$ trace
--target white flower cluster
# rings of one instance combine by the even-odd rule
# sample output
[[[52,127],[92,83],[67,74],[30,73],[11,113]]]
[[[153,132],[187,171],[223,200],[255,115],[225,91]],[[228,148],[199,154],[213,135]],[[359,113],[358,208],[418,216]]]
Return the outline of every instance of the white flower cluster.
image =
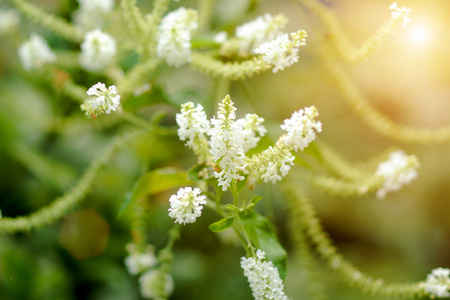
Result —
[[[318,115],[317,109],[313,106],[298,110],[292,114],[291,118],[285,120],[283,125],[279,126],[284,130],[288,133],[287,134],[284,141],[287,146],[292,146],[294,149],[294,151],[298,151],[298,148],[301,152],[306,147],[315,139],[316,135],[315,131],[320,132],[322,131],[322,125],[320,121],[316,121],[315,119]]]
[[[255,51],[255,53],[263,55],[263,60],[269,64],[274,65],[273,73],[275,73],[298,62],[299,56],[298,57],[299,47],[305,45],[306,37],[307,36],[306,32],[302,30],[295,33],[291,33],[291,40],[288,34],[283,34],[278,36],[275,40],[261,44]]]
[[[140,290],[143,297],[149,299],[166,299],[168,295],[172,293],[174,286],[173,280],[171,276],[166,272],[160,269],[154,269],[148,271],[142,275],[139,279],[140,286]]]
[[[197,11],[189,8],[180,7],[180,8],[168,14],[163,18],[158,30],[158,40],[156,49],[158,57],[164,58],[168,65],[178,67],[187,63],[190,62],[191,57],[191,41],[192,33],[197,29],[198,25],[197,21],[198,17]]]
[[[266,130],[262,124],[264,119],[255,114],[247,114],[244,118],[236,120],[236,109],[228,94],[219,105],[218,116],[212,118],[208,127],[205,114],[199,104],[196,109],[191,102],[183,104],[181,114],[177,114],[177,122],[180,127],[178,131],[181,140],[187,140],[186,145],[193,148],[195,153],[199,156],[199,163],[209,160],[206,156],[210,155],[219,169],[214,174],[223,191],[227,190],[232,181],[240,181],[245,179],[244,174],[248,175],[248,182],[251,187],[259,179],[269,182],[275,183],[287,175],[293,163],[294,157],[290,151],[303,150],[316,136],[316,132],[321,132],[322,124],[314,119],[319,115],[314,106],[297,111],[281,126],[287,133],[280,137],[275,145],[270,147],[266,150],[249,158],[244,154],[256,146],[261,137],[265,135]],[[211,149],[208,154],[207,136],[211,136],[209,145]]]
[[[175,219],[175,223],[186,224],[195,222],[197,218],[201,216],[202,209],[204,204],[206,204],[206,196],[202,195],[199,188],[186,187],[178,190],[177,194],[172,195],[169,200],[170,203],[169,214],[170,217]]]
[[[243,142],[243,151],[244,153],[253,148],[256,147],[261,137],[265,135],[267,131],[263,125],[264,119],[255,114],[247,114],[244,118],[237,120],[236,123],[241,129],[241,133]],[[256,133],[258,133],[259,137],[256,136]]]
[[[142,273],[155,266],[158,262],[156,257],[152,246],[147,246],[144,252],[140,252],[135,244],[129,244],[125,247],[129,254],[125,259],[125,264],[130,274],[135,275]]]
[[[12,9],[1,9],[0,12],[0,34],[6,33],[13,30],[15,28],[19,25],[20,21],[19,13],[16,10]]]
[[[202,106],[199,103],[196,108],[192,102],[189,102],[182,105],[181,113],[176,115],[176,120],[178,127],[179,125],[178,133],[180,140],[185,141],[186,139],[186,144],[189,148],[194,149],[200,147],[199,140],[205,139],[208,134],[209,136],[210,125]]]
[[[99,82],[88,89],[87,94],[92,97],[84,102],[81,106],[81,110],[85,111],[86,116],[91,117],[95,119],[98,115],[105,113],[110,114],[112,109],[114,112],[120,104],[120,95],[117,95],[117,88],[113,85],[108,87],[107,89],[104,83]]]
[[[86,30],[90,30],[102,27],[104,22],[105,17],[113,10],[114,6],[114,0],[78,0],[79,4],[79,9],[73,13],[73,19],[75,24],[79,27]]]
[[[210,163],[211,161],[208,145],[208,141],[207,137],[210,133],[210,124],[202,107],[199,103],[196,108],[192,102],[187,103],[182,105],[181,113],[176,115],[176,121],[179,126],[178,133],[180,140],[185,141],[186,139],[186,146],[192,149],[197,156],[199,163]]]
[[[241,127],[238,123],[234,121],[236,117],[234,104],[228,94],[223,101],[219,105],[218,118],[213,117],[211,120],[211,128],[210,133],[211,137],[210,142],[212,158],[216,161],[219,161],[221,172],[215,172],[215,177],[218,178],[219,184],[225,192],[229,186],[232,180],[240,181],[245,178],[240,174],[241,168],[244,164],[244,142]]]
[[[256,19],[241,25],[236,28],[235,35],[239,40],[239,45],[240,51],[246,53],[255,54],[255,50],[262,44],[273,40],[281,33],[288,21],[286,17],[281,14],[274,16],[267,13]]]
[[[83,42],[81,45],[81,53],[79,57],[79,62],[82,67],[87,70],[93,72],[97,72],[101,71],[110,64],[114,57],[116,53],[116,44],[114,39],[109,35],[103,32],[99,29],[97,29],[87,33]]]
[[[159,299],[166,298],[173,290],[173,286],[174,286],[172,278],[161,266],[156,268],[154,267],[158,264],[158,260],[155,255],[153,246],[148,245],[144,251],[139,251],[137,245],[129,243],[126,247],[127,252],[129,253],[125,260],[125,264],[130,274],[135,275],[141,274],[139,278],[140,290],[143,297],[149,299]]]
[[[391,15],[393,19],[397,19],[402,18],[402,24],[405,28],[410,19],[408,17],[408,16],[412,9],[404,7],[399,8],[396,1],[390,5],[390,8],[392,11]]]
[[[283,125],[279,126],[288,133],[279,138],[275,145],[249,159],[247,159],[244,172],[249,175],[248,180],[250,186],[253,186],[256,181],[260,178],[266,182],[271,182],[274,184],[279,181],[288,174],[295,158],[290,151],[302,151],[316,138],[316,132],[322,132],[322,122],[314,120],[318,115],[317,109],[313,106],[305,108],[293,113],[291,118],[285,120]]]
[[[408,184],[418,176],[417,169],[420,165],[417,159],[414,155],[407,156],[403,151],[395,151],[389,155],[389,159],[387,161],[380,163],[376,171],[376,174],[382,177],[384,180],[382,187],[378,190],[376,194],[379,199],[383,199],[388,192],[396,191],[400,189],[403,185]]]
[[[244,274],[247,278],[255,300],[264,300],[268,299],[279,300],[287,300],[288,298],[284,293],[284,286],[279,274],[278,270],[271,261],[263,261],[265,258],[265,252],[258,249],[256,254],[256,258],[252,257],[248,258],[244,257],[241,258],[241,266],[244,270]]]
[[[425,292],[429,293],[432,298],[436,297],[441,298],[450,298],[449,288],[450,290],[450,269],[446,268],[437,268],[432,270],[431,274],[427,274],[427,279],[424,283],[424,288]]]
[[[23,44],[19,49],[18,53],[23,66],[27,70],[37,69],[43,66],[44,64],[56,61],[56,56],[42,37],[34,33],[33,33],[28,41]]]

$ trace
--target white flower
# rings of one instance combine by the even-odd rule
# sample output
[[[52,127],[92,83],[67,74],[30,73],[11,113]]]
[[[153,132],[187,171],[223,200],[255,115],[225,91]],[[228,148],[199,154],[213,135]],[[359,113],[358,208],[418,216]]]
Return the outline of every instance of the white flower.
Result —
[[[99,115],[105,113],[110,114],[112,109],[114,112],[120,104],[120,95],[117,95],[117,88],[113,85],[106,88],[105,84],[99,82],[88,89],[87,94],[92,97],[84,102],[81,106],[81,110],[85,111],[86,115],[95,118]]]
[[[139,252],[135,244],[127,244],[126,248],[129,254],[125,259],[125,264],[130,274],[135,275],[143,272],[153,267],[157,264],[157,259],[154,253],[153,247],[149,246],[146,248],[144,252]]]
[[[158,29],[158,39],[156,51],[158,56],[165,59],[167,63],[172,66],[178,67],[189,62],[190,62],[191,50],[191,34],[198,28],[197,17],[197,12],[192,9],[182,7],[166,15],[163,19]]]
[[[169,214],[170,217],[175,219],[175,223],[186,224],[195,222],[197,218],[201,216],[201,212],[205,203],[206,205],[206,196],[202,195],[199,188],[186,187],[178,190],[177,194],[172,195],[169,200],[170,203]]]
[[[52,51],[44,39],[40,36],[34,33],[30,36],[30,40],[24,43],[19,49],[19,56],[23,65],[26,70],[38,69],[39,68],[46,63],[48,63],[56,61],[56,55]]]
[[[222,44],[223,43],[227,40],[228,36],[228,33],[225,31],[221,31],[215,35],[214,38],[214,42],[218,44]]]
[[[244,274],[247,278],[255,300],[264,300],[268,299],[279,300],[286,300],[288,299],[283,290],[284,286],[279,274],[278,270],[271,261],[263,261],[265,258],[265,252],[257,249],[256,258],[252,257],[249,258],[241,257],[241,266],[244,270]]]
[[[315,139],[316,135],[315,131],[320,132],[322,131],[322,123],[313,119],[318,116],[317,109],[313,106],[298,110],[292,114],[291,118],[285,120],[283,125],[279,126],[287,132],[285,140],[285,145],[293,147],[296,152],[299,148],[302,151],[311,142]]]
[[[181,113],[176,115],[176,121],[179,127],[178,132],[180,140],[185,141],[187,146],[192,149],[198,157],[198,163],[205,163],[211,160],[208,145],[207,135],[209,134],[210,129],[210,125],[202,106],[199,103],[195,109],[193,102],[189,102],[182,105]]]
[[[381,199],[385,197],[386,193],[399,190],[403,185],[408,184],[417,177],[418,174],[417,169],[420,165],[417,159],[414,155],[407,156],[403,151],[395,151],[389,155],[389,159],[387,161],[380,163],[375,173],[380,176],[384,179],[383,185],[376,193],[377,197]]]
[[[211,137],[210,142],[212,158],[217,162],[222,170],[214,173],[215,177],[218,178],[219,186],[222,186],[222,190],[226,191],[232,180],[244,180],[244,176],[240,175],[240,171],[244,164],[244,142],[241,127],[234,121],[236,117],[235,113],[236,109],[229,95],[227,95],[219,105],[218,118],[213,117],[211,120],[211,126],[210,133]]]
[[[106,16],[111,13],[114,7],[114,0],[78,0],[80,8],[74,12],[72,16],[75,24],[79,27],[86,30],[90,30],[102,27]]]
[[[393,19],[403,18],[402,26],[406,27],[407,23],[411,21],[410,20],[408,17],[409,12],[410,13],[412,9],[411,9],[404,7],[399,8],[396,1],[390,5],[390,8],[392,11],[391,15]]]
[[[171,276],[167,273],[159,269],[151,270],[141,275],[139,279],[141,293],[144,298],[151,299],[166,299],[172,293],[174,286],[173,280]]]
[[[195,140],[197,139],[206,138],[210,130],[210,126],[205,113],[202,106],[199,103],[195,109],[193,102],[189,102],[182,105],[181,114],[176,114],[176,121],[179,127],[178,132],[179,138],[183,141],[187,140],[186,145],[190,148],[195,147]]]
[[[0,10],[0,34],[10,31],[15,28],[19,25],[20,21],[19,13],[16,10],[12,9],[4,9]]]
[[[100,12],[110,12],[113,10],[114,6],[114,0],[78,0],[80,7],[80,9],[93,11]]]
[[[241,25],[236,28],[235,36],[239,39],[239,46],[240,50],[246,53],[254,54],[257,47],[266,42],[274,40],[282,31],[288,21],[286,17],[281,14],[274,16],[267,13],[256,19]]]
[[[450,279],[449,277],[450,273],[450,269],[446,268],[437,268],[432,270],[431,274],[427,274],[427,279],[424,283],[424,288],[425,292],[429,293],[431,298],[437,297],[440,298],[449,298],[450,296],[449,290],[450,286]]]
[[[288,34],[284,34],[279,36],[274,40],[270,42],[267,42],[259,46],[255,51],[255,53],[263,55],[263,60],[269,64],[274,65],[273,73],[275,73],[298,62],[298,55],[299,47],[305,45],[306,37],[307,36],[305,31],[300,31],[296,33],[291,33],[292,40],[290,40]]]
[[[243,144],[243,149],[244,153],[256,146],[261,137],[265,135],[266,131],[265,127],[261,124],[264,122],[264,119],[255,114],[247,114],[245,117],[236,121],[237,125],[241,128],[240,131],[242,136]],[[257,132],[260,137],[255,137]]]
[[[116,53],[116,44],[114,39],[109,35],[105,33],[98,29],[87,33],[83,42],[81,45],[81,49],[82,51],[79,57],[79,61],[81,66],[85,69],[89,71],[97,72],[102,70],[110,64]]]

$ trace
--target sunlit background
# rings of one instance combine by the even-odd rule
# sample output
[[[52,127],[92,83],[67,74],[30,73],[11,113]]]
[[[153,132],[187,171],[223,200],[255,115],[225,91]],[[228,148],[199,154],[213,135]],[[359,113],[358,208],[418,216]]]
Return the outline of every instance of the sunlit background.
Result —
[[[217,0],[215,23],[218,30],[253,19],[266,12],[284,14],[290,19],[286,32],[304,29],[308,32],[307,46],[301,49],[299,63],[277,74],[267,72],[246,81],[232,83],[231,96],[238,108],[238,117],[253,111],[265,118],[273,138],[280,132],[278,125],[294,111],[315,104],[324,128],[319,137],[350,161],[366,160],[392,146],[399,147],[409,154],[416,154],[421,164],[417,181],[381,201],[373,196],[353,199],[335,197],[307,189],[327,231],[345,257],[369,275],[384,278],[386,282],[421,281],[435,267],[450,267],[450,143],[419,145],[404,144],[382,136],[372,130],[356,115],[330,77],[318,54],[317,19],[301,6],[291,1]],[[130,241],[129,218],[117,218],[117,211],[139,175],[148,150],[144,140],[137,149],[128,148],[122,151],[96,180],[96,184],[83,203],[61,221],[30,234],[0,235],[0,300],[29,299],[140,299],[137,278],[130,276],[124,267],[125,245]],[[96,157],[117,132],[132,126],[109,125],[107,115],[94,121],[84,118],[76,103],[62,95],[57,95],[42,81],[21,68],[16,49],[35,30],[44,35],[53,48],[76,49],[76,45],[68,44],[22,17],[19,32],[0,38],[0,208],[4,216],[16,216],[28,214],[48,204],[69,189],[92,159]],[[438,128],[450,123],[450,34],[450,2],[409,0],[397,3],[412,8],[409,26],[399,28],[380,50],[360,63],[344,65],[362,93],[374,107],[396,122],[417,127]],[[207,226],[218,217],[206,212],[198,222],[183,228],[181,240],[176,245],[173,275],[176,287],[171,299],[253,299],[238,262],[244,251],[209,232]],[[381,0],[322,1],[334,10],[355,47],[360,45],[390,18],[389,1]],[[174,124],[175,106],[190,100],[202,102],[211,117],[220,98],[211,100],[214,82],[204,75],[185,67],[180,69],[165,68],[157,82],[173,102],[165,123]],[[162,248],[173,220],[167,217],[168,199],[173,190],[148,199],[148,232],[151,243]],[[156,144],[149,159],[155,167],[173,165],[189,169],[196,159],[176,138]],[[278,227],[282,244],[292,250],[285,223],[286,209],[280,190],[270,185],[259,188],[269,202],[261,210],[274,209],[273,218]],[[368,297],[347,286],[320,262],[316,270],[330,299],[364,299]],[[288,260],[287,295],[292,299],[308,299],[307,284],[299,263],[292,254]],[[76,1],[32,1],[68,19],[77,6]],[[75,71],[78,81],[87,87],[98,81],[95,76]],[[144,118],[152,113],[152,109],[142,108],[137,112]],[[182,0],[182,5],[195,7],[195,1]],[[144,9],[150,9],[147,1],[139,1]]]

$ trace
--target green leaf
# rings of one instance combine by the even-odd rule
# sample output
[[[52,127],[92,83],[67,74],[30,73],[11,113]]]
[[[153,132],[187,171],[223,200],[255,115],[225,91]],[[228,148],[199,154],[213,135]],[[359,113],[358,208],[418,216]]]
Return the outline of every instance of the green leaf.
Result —
[[[264,198],[258,195],[256,195],[252,197],[250,201],[250,204],[253,204],[253,206],[257,204],[259,201],[263,199]]]
[[[134,187],[132,191],[131,196],[126,196],[118,212],[118,216],[122,215],[132,202],[143,197],[161,192],[172,188],[191,185],[193,183],[187,177],[185,171],[177,168],[168,167],[153,170],[144,174],[139,178]]]
[[[208,228],[212,231],[218,233],[216,232],[220,232],[224,231],[232,226],[234,222],[235,216],[229,216],[211,224]]]
[[[206,166],[205,164],[198,164],[188,170],[187,175],[188,179],[195,181],[199,181],[204,180],[206,179],[200,177],[199,174]]]
[[[254,245],[259,249],[263,250],[266,254],[266,259],[272,262],[277,268],[281,278],[284,282],[286,275],[286,263],[287,255],[286,251],[278,241],[275,229],[270,220],[253,210],[242,213],[240,215],[246,231]]]

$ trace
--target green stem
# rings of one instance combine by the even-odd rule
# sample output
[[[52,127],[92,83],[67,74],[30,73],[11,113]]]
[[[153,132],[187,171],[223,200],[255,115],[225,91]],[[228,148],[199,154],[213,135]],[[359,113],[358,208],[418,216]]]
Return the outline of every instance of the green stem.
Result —
[[[253,246],[247,233],[240,217],[238,213],[236,213],[236,219],[242,232],[245,239],[245,243],[246,243],[245,247],[248,256],[254,256],[256,255],[254,246]]]
[[[154,126],[150,123],[142,119],[131,113],[124,111],[117,113],[117,116],[129,122],[145,129],[152,129]]]

